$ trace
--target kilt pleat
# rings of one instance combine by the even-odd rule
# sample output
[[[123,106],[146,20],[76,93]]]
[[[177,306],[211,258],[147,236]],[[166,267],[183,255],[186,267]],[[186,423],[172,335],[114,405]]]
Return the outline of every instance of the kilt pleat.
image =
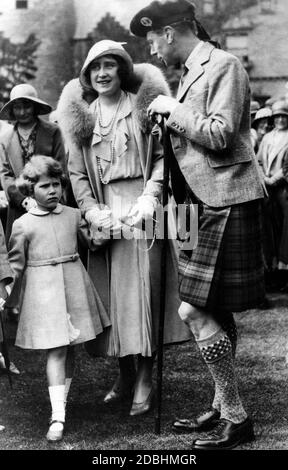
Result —
[[[203,204],[202,211],[199,221],[198,246],[191,252],[191,257],[183,250],[180,255],[179,266],[179,292],[181,300],[189,303],[215,312],[220,311],[241,311],[256,307],[263,299],[265,294],[261,218],[261,202],[257,200],[224,208],[212,208]]]

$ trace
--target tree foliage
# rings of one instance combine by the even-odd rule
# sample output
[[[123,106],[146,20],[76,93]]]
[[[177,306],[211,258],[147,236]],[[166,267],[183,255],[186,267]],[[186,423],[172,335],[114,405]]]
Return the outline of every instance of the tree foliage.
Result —
[[[33,79],[37,70],[35,63],[36,55],[36,51],[41,41],[39,41],[33,33],[27,37],[26,42],[14,44],[7,38],[0,36],[0,104],[2,105],[8,101],[11,89],[17,84],[25,82]]]
[[[147,61],[151,62],[151,59],[147,42],[144,38],[139,38],[131,35],[129,31],[124,27],[108,12],[100,21],[90,36],[91,40],[91,45],[96,42],[104,39],[108,39],[112,40],[126,43],[125,48],[132,58],[135,63],[147,62]]]

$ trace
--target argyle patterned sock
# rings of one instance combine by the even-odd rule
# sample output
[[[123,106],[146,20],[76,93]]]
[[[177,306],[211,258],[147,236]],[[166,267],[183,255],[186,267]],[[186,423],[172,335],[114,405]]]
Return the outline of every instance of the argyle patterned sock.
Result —
[[[230,313],[226,315],[224,319],[220,321],[221,326],[224,331],[227,335],[230,340],[232,348],[232,355],[234,360],[236,355],[237,341],[238,336],[237,331],[237,327],[232,313]],[[212,406],[215,409],[220,410],[220,399],[219,390],[217,384],[215,384],[215,392],[213,401]]]
[[[246,419],[247,415],[243,407],[239,396],[235,374],[231,343],[227,335],[221,328],[220,330],[205,340],[198,341],[198,346],[214,380],[219,398],[221,411],[221,417],[229,420],[234,423],[238,423],[242,422]]]

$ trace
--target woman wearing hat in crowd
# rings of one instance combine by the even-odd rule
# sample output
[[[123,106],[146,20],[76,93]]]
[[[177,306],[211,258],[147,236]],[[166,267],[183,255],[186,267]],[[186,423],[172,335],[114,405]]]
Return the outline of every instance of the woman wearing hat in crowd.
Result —
[[[0,119],[11,121],[15,123],[13,127],[8,129],[6,133],[1,137],[0,146],[0,171],[1,183],[7,197],[9,204],[8,209],[6,231],[6,239],[9,240],[13,223],[15,219],[19,217],[36,204],[32,199],[25,196],[16,188],[15,181],[20,174],[26,162],[30,160],[31,156],[35,154],[40,154],[53,157],[61,163],[65,169],[65,152],[61,135],[59,128],[55,125],[40,119],[39,115],[49,114],[53,109],[50,105],[38,98],[36,89],[29,84],[18,84],[12,90],[10,96],[10,101],[0,110]]]
[[[272,117],[274,125],[274,129],[263,137],[257,156],[259,162],[264,174],[265,184],[268,192],[269,198],[265,199],[264,210],[264,251],[266,262],[266,268],[270,273],[276,269],[283,273],[286,281],[288,264],[288,201],[287,192],[288,186],[285,177],[288,155],[288,105],[283,101],[277,101],[272,106]]]
[[[146,112],[147,106],[159,92],[169,95],[169,89],[160,70],[149,64],[133,66],[132,59],[120,43],[103,39],[91,48],[81,71],[79,80],[72,80],[64,89],[57,108],[60,126],[69,149],[68,167],[74,194],[78,204],[99,243],[99,251],[89,253],[88,271],[105,304],[109,309],[112,326],[108,328],[100,341],[96,340],[94,354],[105,354],[118,357],[120,373],[110,392],[103,398],[106,404],[134,395],[130,415],[143,414],[151,408],[153,401],[152,372],[153,359],[157,338],[156,332],[159,306],[160,278],[159,245],[157,240],[149,250],[150,242],[143,238],[143,230],[126,225],[127,219],[134,222],[134,227],[142,227],[141,220],[151,220],[161,195],[162,185],[162,155],[158,142],[151,136]],[[178,298],[175,279],[177,268],[170,260],[171,271],[168,280],[167,291],[172,295],[168,302],[170,312],[166,312],[167,323],[165,331],[165,341],[169,343],[189,338],[189,331],[183,328],[177,314]],[[137,366],[133,357],[137,355]]]

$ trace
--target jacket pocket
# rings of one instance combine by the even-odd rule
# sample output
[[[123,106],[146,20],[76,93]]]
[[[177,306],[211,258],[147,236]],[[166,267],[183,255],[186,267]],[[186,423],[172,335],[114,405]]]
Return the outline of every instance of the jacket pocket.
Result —
[[[214,155],[216,156],[209,154],[211,155],[207,155],[207,158],[209,166],[213,168],[226,167],[231,166],[242,163],[247,163],[252,161],[252,156],[248,155],[244,157],[240,155],[233,156],[229,155],[225,156],[219,155]]]

